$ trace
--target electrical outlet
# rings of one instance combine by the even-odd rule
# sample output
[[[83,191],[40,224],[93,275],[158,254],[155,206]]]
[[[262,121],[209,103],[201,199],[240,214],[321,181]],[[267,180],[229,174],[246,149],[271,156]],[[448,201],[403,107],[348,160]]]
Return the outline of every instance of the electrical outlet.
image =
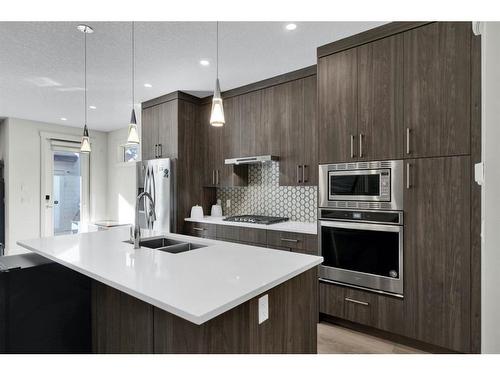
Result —
[[[258,303],[258,312],[259,324],[261,324],[269,318],[269,309],[268,296],[267,294],[259,298]]]
[[[232,200],[228,199],[226,201],[226,208],[228,208],[228,210],[231,206],[231,201]]]

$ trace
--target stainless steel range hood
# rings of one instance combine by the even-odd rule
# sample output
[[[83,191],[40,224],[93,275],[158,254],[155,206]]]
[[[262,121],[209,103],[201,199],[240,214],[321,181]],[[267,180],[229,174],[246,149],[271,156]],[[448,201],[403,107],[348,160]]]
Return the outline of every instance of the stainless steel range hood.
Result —
[[[278,156],[266,155],[263,155],[259,156],[255,156],[236,158],[229,159],[225,159],[225,164],[232,165],[248,164],[263,163],[273,161],[278,161],[279,157]]]

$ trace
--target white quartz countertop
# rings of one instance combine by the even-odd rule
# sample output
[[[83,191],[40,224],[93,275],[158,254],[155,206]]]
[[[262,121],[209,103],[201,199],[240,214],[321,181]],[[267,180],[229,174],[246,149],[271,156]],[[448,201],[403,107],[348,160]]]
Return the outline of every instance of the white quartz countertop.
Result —
[[[128,228],[117,228],[105,231],[18,241],[19,245],[85,275],[196,324],[201,324],[302,273],[322,263],[322,257],[308,255],[233,243],[224,242],[174,234],[167,234],[168,238],[207,245],[206,247],[175,254],[144,248],[135,251],[132,244],[122,242],[128,240],[129,232]]]
[[[186,218],[185,221],[205,223],[214,224],[224,225],[245,227],[281,231],[301,233],[317,235],[317,223],[309,222],[288,221],[269,225],[248,223],[226,221],[222,220],[226,217],[217,217],[205,216],[202,218],[196,219],[190,218]]]

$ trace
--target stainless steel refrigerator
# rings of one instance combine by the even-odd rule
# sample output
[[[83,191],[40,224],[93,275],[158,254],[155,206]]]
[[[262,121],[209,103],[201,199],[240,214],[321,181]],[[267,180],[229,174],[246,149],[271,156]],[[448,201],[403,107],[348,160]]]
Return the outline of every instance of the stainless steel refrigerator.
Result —
[[[137,186],[138,188],[137,195],[145,191],[151,194],[155,202],[156,220],[152,220],[153,206],[147,198],[143,198],[140,203],[139,208],[140,213],[139,218],[140,227],[144,229],[151,229],[166,232],[175,232],[176,222],[176,206],[174,176],[175,159],[152,159],[154,160],[139,161],[136,166]]]

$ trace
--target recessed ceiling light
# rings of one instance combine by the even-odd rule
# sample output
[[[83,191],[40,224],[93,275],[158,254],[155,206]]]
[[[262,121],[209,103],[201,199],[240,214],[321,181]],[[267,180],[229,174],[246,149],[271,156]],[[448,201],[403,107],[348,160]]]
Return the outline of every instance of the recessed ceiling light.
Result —
[[[152,86],[151,84],[147,83],[146,84],[145,82],[144,87],[149,88],[153,87]]]
[[[61,117],[60,120],[63,121],[67,121],[67,118],[63,117]]]
[[[297,27],[297,25],[293,23],[290,23],[285,26],[286,30],[287,30],[291,31],[296,29]]]
[[[95,110],[97,107],[93,105],[91,105],[90,104],[89,109],[91,109]]]
[[[207,60],[205,59],[201,59],[199,63],[203,66],[209,66],[210,64],[211,63]]]

